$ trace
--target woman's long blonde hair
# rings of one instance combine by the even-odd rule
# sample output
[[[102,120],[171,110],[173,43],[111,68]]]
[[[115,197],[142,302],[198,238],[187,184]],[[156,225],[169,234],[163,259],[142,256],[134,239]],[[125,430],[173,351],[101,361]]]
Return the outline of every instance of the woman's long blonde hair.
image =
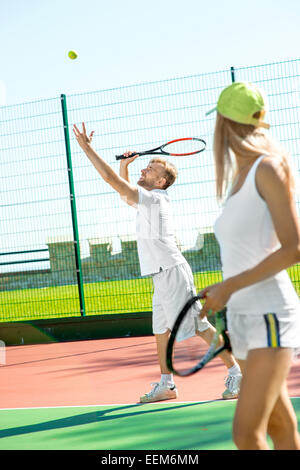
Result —
[[[215,162],[216,182],[216,191],[218,200],[222,200],[229,188],[230,183],[234,178],[236,173],[235,154],[240,155],[249,161],[254,160],[262,155],[270,156],[278,159],[289,188],[291,195],[295,188],[295,182],[291,167],[290,158],[286,151],[276,142],[272,139],[264,128],[251,125],[240,124],[223,117],[218,112],[215,126],[213,150]],[[260,117],[255,115],[254,117]]]

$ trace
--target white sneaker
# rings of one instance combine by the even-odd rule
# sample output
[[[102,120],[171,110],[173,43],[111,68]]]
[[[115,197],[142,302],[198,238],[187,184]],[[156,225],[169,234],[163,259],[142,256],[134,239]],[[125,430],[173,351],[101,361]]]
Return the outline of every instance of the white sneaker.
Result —
[[[152,388],[150,392],[140,397],[140,402],[143,403],[147,403],[165,400],[175,399],[178,398],[178,393],[177,389],[175,385],[174,384],[172,388],[167,385],[159,383],[152,383]]]
[[[243,375],[240,374],[236,375],[230,375],[225,379],[225,383],[226,389],[223,393],[222,395],[223,399],[234,399],[238,397],[238,393],[239,393],[242,376]]]

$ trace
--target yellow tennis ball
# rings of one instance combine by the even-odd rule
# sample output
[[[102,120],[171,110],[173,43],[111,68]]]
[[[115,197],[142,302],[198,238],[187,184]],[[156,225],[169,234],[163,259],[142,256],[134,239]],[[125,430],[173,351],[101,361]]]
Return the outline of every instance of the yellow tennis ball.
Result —
[[[77,53],[73,50],[72,50],[68,52],[68,57],[73,60],[77,58],[78,57]]]

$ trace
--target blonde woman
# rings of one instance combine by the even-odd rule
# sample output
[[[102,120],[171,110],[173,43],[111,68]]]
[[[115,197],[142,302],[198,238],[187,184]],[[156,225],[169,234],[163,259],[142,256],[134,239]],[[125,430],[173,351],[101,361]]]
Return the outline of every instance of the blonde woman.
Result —
[[[287,154],[270,136],[267,130],[270,126],[264,121],[265,101],[263,94],[255,85],[239,81],[222,90],[216,108],[217,114],[214,136],[214,150],[217,198],[225,200],[222,212],[215,224],[215,233],[220,245],[223,271],[223,282],[206,287],[202,292],[206,300],[200,316],[204,316],[210,311],[215,312],[227,305],[227,322],[234,355],[238,360],[243,374],[233,425],[233,439],[238,449],[268,449],[267,434],[271,438],[275,449],[300,449],[300,440],[297,428],[297,420],[288,395],[286,380],[292,363],[293,351],[300,347],[300,302],[287,273],[286,268],[300,261],[300,230],[294,197],[295,183]]]

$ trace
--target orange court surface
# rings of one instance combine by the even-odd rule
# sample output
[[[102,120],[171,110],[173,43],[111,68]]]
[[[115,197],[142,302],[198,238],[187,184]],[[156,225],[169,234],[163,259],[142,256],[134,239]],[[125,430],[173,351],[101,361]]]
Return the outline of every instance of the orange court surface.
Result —
[[[130,404],[139,403],[139,397],[151,389],[151,382],[159,381],[160,375],[156,352],[155,337],[146,336],[54,343],[35,345],[11,346],[6,348],[6,363],[0,366],[1,376],[1,388],[0,409],[43,407],[76,406],[116,404]],[[220,359],[215,359],[201,371],[190,377],[174,377],[180,396],[172,403],[217,400],[221,399],[227,370]],[[293,364],[288,380],[290,397],[300,397],[300,359]]]

